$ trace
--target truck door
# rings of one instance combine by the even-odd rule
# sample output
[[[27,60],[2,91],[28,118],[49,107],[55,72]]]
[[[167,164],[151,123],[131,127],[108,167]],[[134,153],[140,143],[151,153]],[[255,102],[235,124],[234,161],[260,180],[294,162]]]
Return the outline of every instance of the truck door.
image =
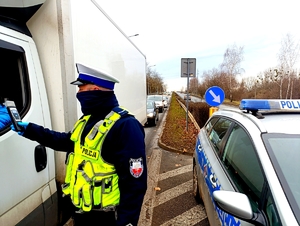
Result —
[[[56,225],[57,221],[57,198],[54,167],[54,151],[46,148],[35,142],[26,139],[11,130],[9,125],[0,129],[0,198],[1,202],[0,209],[0,225]],[[0,96],[8,99],[14,101],[23,121],[36,123],[51,128],[51,124],[45,87],[36,47],[30,37],[0,26],[0,53],[1,57],[0,68]]]

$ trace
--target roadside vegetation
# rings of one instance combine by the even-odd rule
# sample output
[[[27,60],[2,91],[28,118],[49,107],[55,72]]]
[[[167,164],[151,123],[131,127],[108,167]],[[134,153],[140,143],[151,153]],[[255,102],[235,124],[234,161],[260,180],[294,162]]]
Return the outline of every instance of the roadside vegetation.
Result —
[[[195,147],[196,137],[199,131],[195,126],[193,122],[188,118],[188,125],[186,119],[186,113],[185,111],[178,102],[179,101],[185,104],[184,100],[174,92],[173,92],[167,116],[166,117],[166,121],[161,138],[161,142],[170,147],[177,150],[181,153],[187,153],[192,154]],[[192,114],[197,123],[200,128],[204,125],[208,118],[209,112],[209,106],[205,102],[197,103],[189,102],[189,110]]]

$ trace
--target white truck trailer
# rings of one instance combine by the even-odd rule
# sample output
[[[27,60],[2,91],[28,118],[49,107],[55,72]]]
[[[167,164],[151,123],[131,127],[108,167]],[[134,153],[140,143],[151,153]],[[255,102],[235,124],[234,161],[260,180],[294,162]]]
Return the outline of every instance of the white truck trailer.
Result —
[[[146,121],[146,59],[144,55],[109,17],[94,0],[0,0],[0,7],[0,95],[15,102],[23,121],[33,122],[58,131],[70,131],[81,113],[76,98],[77,88],[69,83],[77,78],[75,63],[80,63],[106,72],[121,80],[114,88],[120,105],[130,110],[142,124]],[[44,147],[35,142],[26,139],[12,131],[8,125],[0,130],[0,225],[61,225],[66,218],[60,196],[60,184],[64,181],[65,163],[65,154]]]

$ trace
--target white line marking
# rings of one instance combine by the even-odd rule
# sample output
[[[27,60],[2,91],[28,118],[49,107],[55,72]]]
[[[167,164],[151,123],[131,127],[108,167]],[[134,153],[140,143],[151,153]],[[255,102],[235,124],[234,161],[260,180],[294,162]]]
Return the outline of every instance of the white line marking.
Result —
[[[179,215],[172,219],[160,225],[163,226],[170,226],[168,225],[177,226],[183,226],[181,225],[187,226],[191,226],[196,224],[207,218],[205,210],[203,206],[198,205],[192,208],[180,215]]]
[[[159,181],[172,177],[188,172],[191,172],[193,167],[193,165],[191,164],[189,165],[187,165],[176,169],[159,175]]]
[[[155,199],[154,206],[155,207],[164,203],[185,193],[189,191],[192,191],[192,186],[193,180],[191,180],[182,184],[167,190],[157,195],[156,195]]]

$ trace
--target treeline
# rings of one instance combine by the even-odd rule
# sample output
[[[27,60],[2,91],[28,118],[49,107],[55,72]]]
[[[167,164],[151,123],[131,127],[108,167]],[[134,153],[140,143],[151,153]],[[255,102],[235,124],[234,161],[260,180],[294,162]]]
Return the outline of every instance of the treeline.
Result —
[[[265,72],[261,73],[261,75],[265,75],[263,78],[252,76],[254,77],[243,78],[241,82],[237,82],[236,78],[232,78],[232,84],[231,99],[239,101],[244,98],[255,99],[261,99],[265,98],[272,99],[300,99],[300,79],[297,75],[295,71],[293,71],[289,74],[285,74],[281,79],[276,80],[276,76],[271,72],[266,70]],[[230,98],[230,88],[228,84],[229,75],[223,72],[217,72],[205,77],[204,81],[199,84],[197,78],[191,79],[190,84],[190,88],[189,93],[197,95],[204,96],[205,92],[209,87],[213,86],[217,86],[221,87],[224,91],[226,97]],[[268,78],[266,75],[271,75]]]
[[[147,95],[152,94],[160,94],[166,91],[166,86],[164,83],[163,79],[159,73],[154,69],[151,68],[156,65],[147,65],[146,77],[147,91]]]
[[[296,68],[299,58],[299,49],[300,51],[299,41],[296,42],[290,34],[287,34],[282,40],[280,49],[277,56],[278,64],[275,66],[266,67],[264,71],[250,77],[244,78],[240,81],[237,80],[237,75],[241,75],[245,72],[242,67],[242,63],[244,59],[244,47],[239,47],[234,44],[226,49],[222,63],[218,67],[203,73],[201,82],[196,78],[192,78],[190,81],[189,92],[197,95],[204,96],[207,89],[212,86],[218,86],[223,89],[227,98],[233,101],[234,100],[238,101],[244,98],[256,98],[293,99],[300,99],[300,86],[299,69]]]

